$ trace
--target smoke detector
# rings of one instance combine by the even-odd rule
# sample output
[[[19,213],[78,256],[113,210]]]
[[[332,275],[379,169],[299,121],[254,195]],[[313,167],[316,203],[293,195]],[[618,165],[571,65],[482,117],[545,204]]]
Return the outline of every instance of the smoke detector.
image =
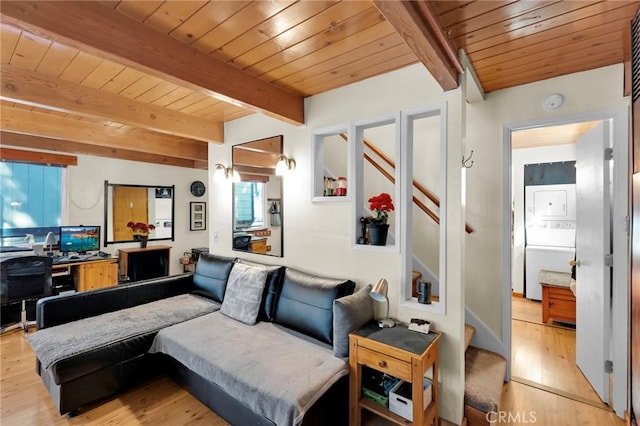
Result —
[[[559,109],[562,105],[564,101],[564,96],[558,93],[554,93],[547,96],[543,101],[543,108],[547,111],[551,111]]]

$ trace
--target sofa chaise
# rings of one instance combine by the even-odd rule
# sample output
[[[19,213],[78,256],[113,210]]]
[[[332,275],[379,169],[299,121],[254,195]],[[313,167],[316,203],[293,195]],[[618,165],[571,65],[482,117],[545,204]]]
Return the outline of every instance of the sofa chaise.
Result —
[[[61,414],[73,414],[83,407],[161,374],[166,374],[231,424],[279,425],[308,424],[348,424],[348,334],[373,318],[373,305],[366,288],[354,293],[355,285],[353,281],[319,276],[286,267],[206,254],[201,256],[194,273],[155,279],[104,289],[41,299],[37,306],[38,331],[28,337],[36,355],[36,368]]]

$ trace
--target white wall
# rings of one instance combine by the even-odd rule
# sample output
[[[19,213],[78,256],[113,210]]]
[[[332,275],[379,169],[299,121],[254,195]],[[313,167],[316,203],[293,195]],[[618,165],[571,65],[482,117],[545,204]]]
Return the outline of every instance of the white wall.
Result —
[[[298,168],[284,183],[283,205],[284,237],[284,259],[252,256],[259,261],[285,264],[319,273],[353,278],[361,285],[385,277],[390,283],[391,315],[406,321],[413,316],[428,318],[444,335],[440,349],[442,391],[441,415],[452,422],[460,423],[464,383],[464,366],[462,344],[465,299],[471,310],[500,337],[503,328],[502,313],[503,264],[510,261],[503,251],[503,207],[503,167],[508,158],[503,157],[503,129],[505,125],[538,119],[563,117],[615,107],[629,107],[628,99],[623,97],[623,66],[616,65],[489,93],[485,101],[468,104],[461,103],[461,91],[448,92],[444,95],[422,66],[416,65],[306,99],[307,126],[294,127],[258,114],[227,123],[225,146],[209,146],[210,161],[230,164],[230,147],[235,144],[280,134],[284,134],[284,152],[297,160]],[[310,203],[310,130],[426,105],[446,101],[448,106],[447,245],[447,298],[446,315],[442,316],[398,307],[400,284],[400,255],[387,253],[352,251],[350,247],[352,229],[349,203]],[[215,183],[210,194],[212,209],[212,231],[217,231],[218,238],[211,237],[212,252],[231,256],[231,185]],[[557,111],[549,112],[541,109],[544,96],[556,92],[565,95],[565,104]],[[461,172],[462,144],[463,135],[466,154],[474,149],[474,166]],[[472,234],[462,234],[465,219],[476,231]]]
[[[208,231],[189,231],[189,201],[206,201],[206,197],[200,198],[193,197],[190,192],[190,184],[195,180],[207,181],[208,171],[98,157],[82,155],[78,155],[78,165],[68,167],[68,216],[64,223],[71,224],[100,225],[104,233],[104,181],[107,180],[111,183],[168,186],[175,185],[175,217],[173,222],[175,229],[175,240],[153,241],[149,242],[149,246],[158,245],[171,245],[170,274],[182,273],[182,265],[178,264],[181,255],[192,248],[208,246]],[[109,244],[106,248],[103,244],[104,236],[102,235],[101,242],[102,250],[116,255],[119,248],[137,247],[138,243]]]
[[[292,174],[284,177],[283,196],[284,259],[248,254],[247,258],[263,262],[283,264],[324,275],[351,278],[360,286],[375,282],[382,277],[388,279],[391,315],[407,322],[412,317],[426,318],[432,321],[434,328],[444,333],[440,343],[440,379],[441,383],[440,416],[459,424],[462,418],[464,384],[463,341],[464,313],[462,229],[463,218],[461,204],[461,120],[462,100],[461,90],[444,94],[422,65],[416,65],[306,99],[306,126],[295,127],[265,116],[256,114],[225,124],[225,146],[210,145],[209,154],[210,162],[230,163],[232,145],[279,134],[284,135],[284,153],[296,159],[297,167]],[[401,286],[401,261],[399,253],[353,250],[352,245],[354,229],[350,203],[312,203],[310,190],[312,130],[419,107],[437,102],[447,102],[450,111],[448,133],[449,173],[447,177],[449,201],[447,252],[448,257],[447,274],[448,278],[446,315],[437,315],[406,308],[398,309]],[[209,199],[212,206],[210,247],[214,253],[231,256],[237,255],[231,248],[231,183],[214,183]]]
[[[466,171],[466,221],[477,230],[466,237],[466,298],[469,308],[485,322],[498,336],[502,335],[502,312],[503,262],[508,261],[504,256],[502,244],[503,238],[503,187],[508,183],[503,181],[503,165],[509,160],[503,157],[503,143],[502,132],[505,125],[548,118],[567,117],[578,113],[600,111],[609,108],[629,106],[628,98],[623,98],[623,66],[620,64],[542,81],[490,93],[484,102],[476,102],[467,105],[466,147],[468,151],[474,149],[474,166]],[[543,97],[556,92],[564,94],[565,104],[557,111],[545,111],[542,107]]]
[[[524,293],[524,243],[525,237],[524,214],[524,166],[528,164],[567,161],[575,161],[576,155],[575,143],[554,146],[529,148],[514,150],[512,152],[512,184],[514,220],[513,245],[512,276],[512,288],[515,293]]]

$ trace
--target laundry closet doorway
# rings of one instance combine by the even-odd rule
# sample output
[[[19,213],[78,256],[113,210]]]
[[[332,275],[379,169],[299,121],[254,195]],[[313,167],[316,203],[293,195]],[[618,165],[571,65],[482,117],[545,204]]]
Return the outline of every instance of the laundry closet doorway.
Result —
[[[542,317],[542,304],[526,290],[526,236],[524,164],[567,163],[576,159],[575,143],[579,135],[602,123],[600,133],[614,134],[606,126],[614,126],[614,119],[606,119],[604,114],[603,119],[544,122],[509,127],[505,127],[505,141],[508,145],[510,161],[509,192],[508,213],[512,217],[509,246],[511,281],[504,301],[512,308],[508,319],[512,325],[505,340],[511,348],[511,379],[559,393],[595,405],[601,405],[613,395],[620,397],[620,382],[616,391],[616,382],[610,390],[608,383],[609,374],[604,371],[605,361],[610,359],[611,346],[619,340],[620,336],[609,337],[605,330],[611,330],[610,314],[611,300],[600,301],[603,308],[592,322],[582,319],[583,332],[592,333],[594,338],[590,340],[590,350],[600,356],[596,369],[590,371],[595,361],[584,362],[584,347],[580,370],[575,364],[581,357],[579,348],[576,356],[575,331],[572,324],[550,320],[543,324]],[[583,291],[582,307],[592,306],[594,296]],[[562,136],[567,130],[578,134],[569,140]],[[608,169],[600,174],[613,179],[616,175]],[[602,275],[611,276],[611,268],[601,268]],[[571,224],[559,221],[555,226],[571,228]],[[614,211],[612,203],[607,202],[605,213]],[[618,249],[618,254],[628,261],[628,254]],[[599,288],[610,288],[610,284],[602,283]],[[578,311],[577,328],[581,327],[580,315]],[[609,238],[599,234],[600,241]],[[595,386],[596,392],[589,386],[589,381]],[[623,133],[618,126],[617,136]],[[562,272],[571,271],[568,265]],[[599,118],[597,113],[587,115]],[[618,294],[614,303],[620,303]],[[605,155],[605,149],[597,149]],[[584,371],[590,381],[585,380]],[[609,187],[605,180],[602,185]],[[601,262],[604,267],[604,254]],[[601,220],[610,220],[609,216]]]

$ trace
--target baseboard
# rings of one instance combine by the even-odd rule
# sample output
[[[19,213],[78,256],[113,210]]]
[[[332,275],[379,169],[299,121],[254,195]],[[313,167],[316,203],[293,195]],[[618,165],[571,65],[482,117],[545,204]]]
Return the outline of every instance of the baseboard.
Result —
[[[524,298],[524,293],[513,292],[512,290],[512,297],[517,298]]]

